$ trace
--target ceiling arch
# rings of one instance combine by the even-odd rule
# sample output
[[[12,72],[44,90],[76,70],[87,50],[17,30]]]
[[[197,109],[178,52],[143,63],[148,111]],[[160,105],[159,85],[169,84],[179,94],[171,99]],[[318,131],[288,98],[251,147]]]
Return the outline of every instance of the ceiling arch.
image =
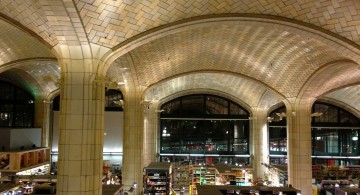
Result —
[[[45,58],[54,58],[54,56],[51,52],[49,48],[31,35],[8,23],[6,21],[0,20],[0,29],[1,27],[0,36],[0,69],[6,66],[10,63],[14,62],[28,59]]]
[[[358,84],[356,85],[350,86],[340,89],[331,92],[325,95],[325,98],[329,98],[340,102],[343,102],[348,105],[354,108],[358,111],[358,116],[360,116],[360,84]]]
[[[352,61],[346,60],[341,60],[339,61],[335,61],[325,65],[315,72],[309,79],[304,86],[301,92],[300,96],[304,98],[310,98],[308,97],[317,98],[320,96],[329,92],[329,91],[338,89],[353,84],[360,83],[360,65]]]
[[[318,42],[329,48],[334,47],[338,48],[337,52],[341,53],[344,57],[349,58],[355,61],[360,61],[359,53],[360,46],[338,35],[317,27],[304,23],[286,18],[272,17],[261,15],[225,14],[223,15],[210,16],[193,18],[168,24],[145,32],[125,41],[113,48],[113,52],[109,52],[104,56],[104,61],[108,62],[105,66],[100,68],[100,71],[107,71],[108,66],[117,58],[131,51],[171,35],[171,36],[185,32],[204,33],[203,36],[207,36],[206,29],[226,26],[228,29],[220,29],[224,32],[228,32],[235,31],[239,33],[242,32],[250,31],[254,32],[254,40],[256,35],[262,35],[259,39],[266,38],[265,39],[273,35],[277,34],[285,38],[289,37],[289,44],[299,40],[293,40],[291,36],[296,36],[301,39],[301,44],[310,46],[305,51],[301,51],[301,54],[311,52],[310,48],[317,49],[316,46]],[[298,45],[291,48],[291,52],[298,51]],[[242,39],[246,39],[247,37],[238,35],[237,38]],[[261,30],[268,32],[266,34],[259,32]],[[276,38],[271,42],[275,43],[277,39]],[[255,26],[258,30],[253,30]],[[311,47],[314,42],[315,46]]]
[[[41,96],[44,98],[54,91],[58,89],[60,85],[60,69],[57,61],[52,59],[45,59],[41,60],[37,59],[35,60],[29,60],[21,61],[11,64],[11,68],[5,71],[0,74],[2,77],[6,77],[8,80],[12,80],[14,83],[18,82],[35,96]]]
[[[343,46],[347,44],[341,40],[334,41],[334,37],[325,38],[330,35],[319,36],[324,32],[313,33],[312,30],[306,31],[289,25],[277,24],[262,21],[258,21],[251,17],[248,21],[239,20],[239,18],[216,18],[212,21],[206,20],[188,24],[191,28],[187,28],[185,24],[172,32],[172,27],[162,36],[154,34],[155,38],[150,38],[133,47],[123,56],[131,59],[133,67],[132,75],[136,75],[138,85],[146,87],[165,79],[181,74],[199,71],[223,71],[243,75],[266,84],[271,88],[286,97],[296,97],[308,78],[324,65],[331,62],[350,59],[358,61],[356,52]],[[115,51],[113,57],[117,55]]]
[[[9,81],[9,82],[17,85],[34,96],[36,99],[40,99],[43,97],[43,93],[41,88],[33,77],[25,72],[19,69],[14,68],[14,69],[9,70],[1,73],[0,75],[3,80]]]
[[[360,20],[360,2],[355,0],[298,2],[300,1],[249,1],[245,2],[233,1],[204,1],[200,2],[178,1],[122,1],[100,0],[94,1],[82,0],[64,1],[24,1],[2,0],[0,4],[0,25],[3,35],[0,40],[0,72],[15,69],[14,63],[31,60],[55,59],[49,48],[63,43],[69,46],[90,44],[92,50],[95,46],[113,50],[102,59],[106,65],[99,72],[109,74],[115,81],[125,81],[134,86],[148,87],[177,76],[201,72],[217,72],[229,75],[240,75],[262,83],[288,99],[296,97],[303,89],[307,95],[314,91],[313,96],[321,97],[325,94],[340,99],[344,98],[339,94],[334,95],[337,89],[357,83],[357,75],[355,67],[360,61],[358,24]],[[324,86],[317,85],[315,80],[330,83]],[[326,79],[330,73],[335,73],[335,79]],[[43,86],[42,90],[49,91],[51,87]],[[348,60],[354,63],[336,63]],[[41,83],[41,76],[35,81]],[[112,70],[119,70],[117,75]],[[40,36],[44,41],[39,41]],[[19,70],[25,70],[22,66]]]
[[[119,0],[115,1],[107,0],[90,1],[86,0],[62,1],[24,1],[2,0],[0,3],[0,12],[11,18],[13,18],[39,35],[50,44],[54,46],[65,37],[69,38],[79,32],[79,19],[83,25],[84,32],[89,42],[111,48],[128,39],[148,30],[177,21],[195,17],[201,17],[209,15],[217,15],[226,13],[231,14],[265,14],[272,17],[282,17],[296,20],[316,26],[337,34],[356,43],[360,41],[356,25],[357,25],[360,6],[357,0],[331,1],[296,1],[292,0],[288,1],[238,1],[234,0],[224,1],[203,1],[191,2],[179,0],[155,1],[143,0],[139,1],[137,0],[131,1]],[[72,33],[69,33],[69,28],[73,28]],[[78,25],[68,25],[73,23]],[[67,24],[63,28],[62,24]],[[74,17],[74,14],[79,16]],[[59,36],[61,34],[66,36]]]
[[[263,106],[269,107],[273,104],[282,100],[281,96],[273,92],[265,86],[254,81],[249,79],[229,74],[223,73],[206,72],[204,73],[194,73],[176,77],[157,83],[145,90],[144,98],[145,100],[154,101],[159,101],[175,93],[183,91],[194,90],[199,91],[197,90],[207,91],[205,90],[218,91],[224,93],[237,98],[243,102],[250,107],[254,107],[258,106],[261,99],[264,93],[268,93],[267,104]]]

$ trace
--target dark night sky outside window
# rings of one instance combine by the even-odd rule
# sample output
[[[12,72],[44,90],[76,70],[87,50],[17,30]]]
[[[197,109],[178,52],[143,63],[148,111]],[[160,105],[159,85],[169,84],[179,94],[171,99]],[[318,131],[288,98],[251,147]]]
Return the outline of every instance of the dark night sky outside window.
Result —
[[[173,100],[166,103],[161,106],[162,111],[160,118],[160,151],[165,153],[186,154],[219,154],[219,155],[249,154],[249,113],[234,102],[218,96],[198,94],[194,95],[184,96]]]

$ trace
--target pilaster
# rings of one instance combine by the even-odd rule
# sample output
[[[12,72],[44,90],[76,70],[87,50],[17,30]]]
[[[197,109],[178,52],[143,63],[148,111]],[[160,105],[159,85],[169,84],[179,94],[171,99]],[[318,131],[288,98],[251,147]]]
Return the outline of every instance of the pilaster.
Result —
[[[50,143],[50,124],[52,105],[52,101],[47,101],[45,100],[42,102],[43,106],[43,115],[42,132],[42,146],[44,147],[48,147],[50,146],[49,141]]]
[[[34,119],[34,127],[37,128],[43,128],[43,121],[47,119],[46,113],[44,112],[44,108],[43,99],[38,97],[35,97],[34,105],[34,109],[36,114],[35,115],[36,117]]]
[[[152,102],[148,105],[144,104],[143,106],[144,108],[144,142],[143,149],[144,147],[143,160],[143,167],[147,166],[152,162],[158,161],[157,157],[158,158],[157,154],[158,150],[157,149],[159,145],[157,140],[159,140],[158,135],[159,135],[158,130],[159,122],[160,112],[157,110],[158,106],[158,102]]]
[[[124,189],[126,191],[128,191],[134,183],[138,183],[138,188],[136,188],[133,194],[139,194],[142,189],[142,185],[143,177],[142,179],[143,161],[144,127],[144,108],[144,103],[142,100],[144,90],[140,87],[135,87],[130,90],[125,92],[124,99],[126,105],[124,111],[124,138],[123,145],[124,149],[123,158],[123,165],[122,169]]]

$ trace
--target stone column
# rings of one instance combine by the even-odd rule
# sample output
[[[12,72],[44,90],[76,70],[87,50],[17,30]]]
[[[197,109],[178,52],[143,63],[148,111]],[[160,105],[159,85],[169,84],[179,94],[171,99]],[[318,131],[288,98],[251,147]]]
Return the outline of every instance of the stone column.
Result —
[[[102,159],[102,154],[104,130],[104,107],[105,85],[98,76],[93,83],[92,81],[95,76],[91,71],[92,63],[92,59],[82,59],[81,56],[74,56],[75,58],[68,58],[60,61],[62,69],[61,76],[61,89],[60,94],[61,100],[59,134],[59,146],[57,186],[57,194],[75,195],[84,194],[102,194],[102,188],[101,183],[103,162]],[[73,55],[82,53],[75,49],[82,49],[77,47],[73,49],[76,50],[68,52]]]
[[[311,110],[312,100],[300,100],[293,104],[293,109],[287,107],[287,128],[288,166],[288,183],[297,189],[301,190],[301,194],[312,194],[312,164],[311,153],[312,149],[311,144]]]
[[[256,178],[260,178],[264,179],[265,166],[261,164],[264,163],[268,164],[269,162],[269,154],[268,133],[267,112],[267,110],[263,109],[255,108],[253,114],[254,112],[254,116],[251,118],[252,124],[252,128],[251,128],[253,132],[252,139],[253,146],[252,153],[251,157],[253,158],[253,166],[254,170],[253,175],[253,179],[256,180]]]
[[[142,100],[143,92],[144,90],[139,87],[134,87],[134,89],[129,90],[125,91],[124,98],[125,103],[124,116],[124,124],[123,159],[123,164],[122,169],[124,189],[127,192],[135,182],[139,186],[131,193],[136,194],[140,194],[142,190],[143,174],[143,158],[144,130],[144,108],[144,103]]]
[[[159,145],[157,140],[159,140],[158,135],[159,137],[158,128],[159,118],[160,112],[157,111],[158,103],[156,102],[151,102],[150,106],[143,105],[144,107],[144,145],[143,166],[147,166],[152,162],[154,162],[158,160],[158,156],[157,155],[158,149],[157,149]]]
[[[42,132],[42,147],[48,147],[51,145],[49,144],[50,138],[50,126],[51,126],[50,122],[52,107],[52,101],[43,100],[43,115]]]

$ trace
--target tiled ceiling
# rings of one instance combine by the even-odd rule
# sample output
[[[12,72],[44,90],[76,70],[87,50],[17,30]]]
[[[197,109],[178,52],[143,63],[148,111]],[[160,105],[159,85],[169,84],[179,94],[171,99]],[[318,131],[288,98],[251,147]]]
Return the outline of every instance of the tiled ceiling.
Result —
[[[263,106],[270,108],[274,102],[276,103],[281,101],[282,97],[274,93],[271,93],[271,97],[263,99],[263,95],[269,90],[265,86],[261,84],[250,79],[224,73],[213,73],[205,72],[203,73],[193,73],[167,80],[148,88],[146,93],[145,100],[154,101],[158,101],[173,95],[181,91],[193,91],[191,90],[199,91],[203,90],[216,91],[220,91],[225,94],[229,96],[235,97],[246,103],[248,107],[256,107],[261,104]],[[272,100],[275,102],[268,101],[268,99]]]
[[[0,73],[0,77],[5,78],[13,83],[20,83],[20,86],[26,89],[31,92],[35,96],[41,98],[47,98],[49,94],[50,94],[58,89],[60,85],[59,83],[60,79],[60,69],[57,61],[53,60],[30,60],[28,61],[24,61],[13,63],[11,68],[4,72]]]
[[[360,0],[350,0],[326,1],[321,0],[303,1],[294,0],[244,1],[231,0],[227,1],[217,0],[204,1],[158,0],[47,0],[37,1],[4,0],[0,2],[0,27],[2,28],[0,40],[0,73],[18,75],[26,82],[35,81],[34,86],[41,95],[46,96],[58,88],[59,69],[54,55],[50,52],[53,47],[60,45],[96,45],[116,50],[122,46],[159,30],[169,29],[173,26],[193,21],[200,21],[198,25],[161,36],[133,47],[113,62],[107,72],[107,76],[114,82],[125,82],[125,88],[140,86],[147,89],[148,96],[153,95],[150,89],[159,88],[158,96],[165,97],[183,90],[202,88],[219,91],[243,98],[246,104],[254,106],[260,102],[261,97],[271,104],[276,104],[283,98],[291,98],[300,96],[320,98],[325,97],[345,102],[358,109],[359,96],[352,96],[353,100],[344,100],[351,97],[344,92],[353,92],[359,88],[360,38]],[[201,20],[221,17],[240,18],[231,22],[218,20],[210,24],[201,24]],[[280,25],[268,22],[270,20],[279,21]],[[259,18],[256,23],[248,18]],[[246,93],[253,95],[250,99]]]
[[[54,56],[47,47],[38,40],[29,34],[19,29],[5,21],[0,20],[0,29],[1,27],[0,36],[0,70],[7,66],[3,66],[13,63],[11,62],[19,61],[27,59],[46,58],[54,58]]]
[[[41,98],[43,95],[41,89],[41,88],[36,81],[32,76],[26,73],[26,72],[16,68],[13,68],[0,74],[1,78],[2,79],[14,84],[24,89],[33,95],[34,95],[35,98]]]
[[[249,77],[268,86],[284,96],[289,97],[293,97],[297,96],[302,87],[313,74],[324,65],[328,63],[346,58],[341,52],[315,39],[307,38],[288,32],[281,31],[272,27],[271,25],[266,26],[248,25],[237,25],[231,26],[226,24],[222,25],[215,25],[208,27],[192,29],[158,39],[133,50],[129,54],[133,61],[139,84],[145,86],[152,85],[161,80],[180,74],[185,74],[189,72],[205,70],[230,72]]]
[[[357,86],[353,86],[340,89],[335,91],[328,94],[327,97],[335,99],[346,104],[351,105],[357,110],[360,110],[360,85],[355,85]]]

